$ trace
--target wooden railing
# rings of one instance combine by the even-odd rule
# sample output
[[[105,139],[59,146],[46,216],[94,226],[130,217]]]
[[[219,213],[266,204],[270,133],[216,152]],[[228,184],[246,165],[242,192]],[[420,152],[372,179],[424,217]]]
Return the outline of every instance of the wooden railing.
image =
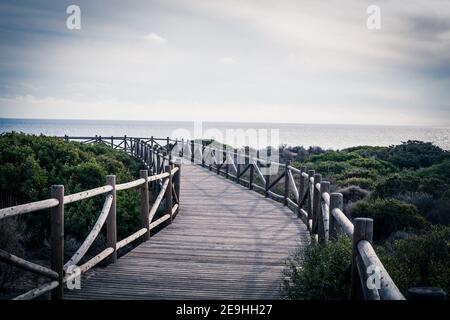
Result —
[[[352,239],[351,283],[352,297],[356,299],[360,298],[370,300],[404,300],[404,297],[391,278],[376,254],[372,245],[373,225],[373,220],[366,218],[356,218],[352,222],[344,212],[343,205],[343,195],[339,193],[330,193],[330,183],[322,180],[321,175],[304,167],[300,169],[294,168],[288,163],[283,164],[260,158],[258,152],[254,155],[250,155],[250,150],[246,147],[243,154],[236,149],[230,149],[225,146],[207,145],[193,141],[176,141],[180,146],[180,155],[201,166],[247,187],[284,204],[293,210],[306,225],[311,235],[311,240],[325,245],[341,234]],[[276,167],[275,173],[262,173],[271,167]],[[367,285],[368,277],[374,275],[368,282],[374,281],[373,285]]]
[[[64,284],[90,269],[105,259],[109,263],[115,263],[117,259],[117,251],[141,237],[144,242],[150,238],[150,231],[163,223],[170,224],[179,211],[181,162],[172,161],[170,153],[170,147],[164,149],[159,141],[152,138],[152,149],[147,142],[125,137],[123,141],[117,146],[112,139],[109,145],[116,149],[122,146],[124,151],[141,160],[145,169],[140,171],[140,179],[122,184],[116,184],[115,175],[106,176],[106,185],[94,189],[64,196],[64,185],[55,185],[51,187],[51,198],[41,201],[0,209],[0,220],[42,210],[50,209],[51,221],[51,264],[50,268],[33,263],[0,249],[0,261],[4,262],[39,275],[49,279],[46,283],[15,298],[19,300],[32,299],[50,291],[52,299],[62,299],[64,295]],[[68,261],[64,263],[64,205],[80,201],[100,195],[106,196],[103,207],[92,229],[79,248]],[[142,229],[117,242],[116,210],[116,193],[131,188],[140,188],[141,225]],[[104,225],[106,225],[106,236],[107,248],[79,266],[76,265],[83,259]],[[86,143],[105,143],[104,139],[75,137],[70,140],[82,140]],[[162,216],[154,220],[157,211],[163,201],[165,202],[165,210]],[[157,195],[151,204],[151,195]]]

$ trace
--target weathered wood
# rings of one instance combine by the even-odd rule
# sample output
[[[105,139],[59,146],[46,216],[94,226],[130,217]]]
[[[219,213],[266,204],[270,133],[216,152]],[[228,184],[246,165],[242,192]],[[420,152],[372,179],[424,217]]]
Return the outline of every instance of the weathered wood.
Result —
[[[287,200],[289,197],[289,191],[290,193],[289,186],[290,186],[289,179],[289,161],[286,162],[286,163],[284,175],[284,205],[286,206],[288,205],[288,201]]]
[[[319,219],[318,224],[318,235],[319,243],[324,243],[328,242],[329,238],[329,204],[326,203],[326,201],[322,201],[320,213],[318,219]],[[326,198],[324,195],[328,195],[329,198],[330,187],[330,183],[326,181],[322,181],[320,185],[321,187],[320,191],[321,199]]]
[[[171,166],[169,165],[167,166],[166,167],[166,172],[170,172],[170,174],[168,178],[168,183],[165,195],[165,204],[166,214],[170,214],[169,224],[172,223],[173,216],[172,215],[172,205],[173,207],[172,198],[173,178]]]
[[[16,256],[1,249],[0,250],[0,261],[7,263],[14,266],[34,273],[40,275],[47,277],[54,280],[60,279],[58,273],[48,268],[39,265],[21,258]]]
[[[306,209],[308,213],[308,226],[311,225],[312,227],[313,209],[312,211],[313,205],[313,200],[314,194],[311,181],[314,177],[315,171],[313,170],[309,170],[308,172],[307,185],[308,190],[307,207]],[[311,234],[312,232],[312,231],[310,227],[309,230]]]
[[[155,228],[162,223],[168,220],[170,220],[171,214],[165,214],[165,215],[161,217],[155,221],[153,222],[149,225],[149,229],[152,230],[154,228]]]
[[[59,282],[57,281],[51,281],[53,282],[46,283],[19,296],[13,299],[14,300],[30,300],[38,297],[46,293],[51,290],[53,290],[59,286]]]
[[[313,191],[313,198],[312,219],[312,234],[318,234],[318,227],[320,212],[320,205],[321,199],[320,188],[319,191],[316,187],[317,184],[320,184],[321,180],[321,174],[314,174]]]
[[[341,228],[345,235],[346,235],[350,238],[354,237],[353,236],[354,231],[354,227],[352,223],[343,212],[339,208],[335,208],[332,212],[332,214],[335,219],[335,226],[339,226]]]
[[[100,262],[102,261],[109,256],[113,255],[116,251],[116,249],[114,248],[108,247],[90,260],[79,267],[79,268],[82,274],[92,268]]]
[[[60,204],[59,203],[57,199],[46,199],[48,200],[44,200],[26,204],[16,206],[2,209],[0,209],[0,220],[4,218],[10,217],[18,215],[37,211],[56,207]]]
[[[342,193],[331,193],[330,200],[330,205],[329,226],[329,235],[330,239],[335,239],[337,234],[336,230],[335,221],[336,220],[332,212],[336,209],[343,210],[343,197]]]
[[[288,167],[288,174],[289,178],[290,188],[294,193],[296,201],[298,202],[299,200],[299,192],[296,185],[291,169],[290,168],[292,167]]]
[[[228,155],[227,156],[228,152],[227,147],[224,143],[222,147],[223,149],[223,162],[225,166],[225,178],[228,179],[229,179],[229,172]]]
[[[357,266],[358,250],[358,243],[363,240],[367,240],[370,244],[372,242],[373,234],[373,220],[368,218],[357,218],[353,220],[354,229],[352,241],[352,254],[351,277],[351,287],[352,299],[356,299],[360,297],[361,288],[361,284],[360,277]]]
[[[145,183],[146,181],[147,180],[141,178],[130,182],[129,182],[121,184],[117,184],[115,190],[118,191],[134,188],[141,185]]]
[[[129,236],[116,243],[116,250],[120,250],[119,249],[124,247],[130,243],[144,235],[148,234],[149,230],[148,228],[143,228],[141,229]]]
[[[58,281],[59,285],[52,290],[51,297],[54,300],[58,300],[63,299],[64,293],[63,287],[64,275],[63,265],[64,265],[64,185],[53,185],[51,188],[51,197],[58,200],[58,206],[51,209],[51,269],[59,275]]]
[[[113,197],[106,223],[107,246],[113,250],[107,261],[109,263],[117,263],[117,253],[116,249],[117,239],[117,228],[116,205],[116,179],[115,175],[108,175],[106,178],[106,183],[113,187],[109,194]],[[145,183],[145,179],[143,179]]]
[[[270,184],[270,174],[266,174],[265,177],[265,187],[264,185],[265,193],[264,192],[265,196],[265,197],[269,197],[269,193],[270,189],[269,190]]]
[[[96,222],[88,235],[80,247],[64,266],[64,270],[67,270],[68,267],[72,265],[76,265],[84,256],[93,243],[100,232],[101,229],[105,222],[110,211],[111,206],[113,201],[113,197],[110,193],[106,198],[103,207],[99,216]]]
[[[163,179],[169,176],[169,173],[168,172],[164,172],[162,173],[150,176],[147,178],[147,182],[150,182]]]
[[[254,173],[254,165],[255,164],[251,163],[249,165],[249,189],[251,190],[253,189]]]
[[[92,197],[110,192],[112,190],[112,186],[107,185],[105,186],[104,186],[89,190],[70,195],[64,197],[64,203],[67,204],[87,199]]]
[[[148,228],[149,225],[151,221],[149,221],[149,216],[148,214],[150,209],[149,206],[150,206],[149,193],[148,182],[146,182],[141,186],[140,193],[140,211],[141,224],[142,228]],[[141,179],[145,179],[145,181],[148,181],[148,172],[147,170],[140,170],[140,177]],[[150,232],[147,232],[143,237],[143,241],[148,241],[150,238]]]
[[[375,252],[371,243],[370,239],[362,239],[357,244],[357,253],[360,257],[364,267],[365,274],[360,276],[365,282],[368,268],[371,266],[377,267],[380,273],[379,274],[380,288],[377,290],[382,300],[404,300],[405,298],[397,287],[392,279],[377,256]],[[365,236],[370,238],[372,237],[370,224],[364,227],[370,232]],[[355,224],[355,232],[360,227]],[[360,218],[354,219],[356,220]]]
[[[236,172],[236,183],[239,184],[240,184],[240,171],[241,165],[239,160],[238,149],[235,148],[234,151],[234,160]]]
[[[302,166],[300,169],[299,178],[299,185],[298,192],[299,196],[297,200],[298,208],[299,215],[301,215],[300,209],[301,209],[303,205],[302,201],[307,191],[307,183],[306,179],[303,174],[306,170],[306,167]],[[304,219],[305,224],[307,221],[307,216],[305,221]]]
[[[169,182],[169,178],[166,178],[166,179],[155,201],[150,210],[149,215],[149,221],[151,222],[154,216],[158,209],[160,204],[166,193],[166,190],[168,186]]]
[[[175,171],[173,178],[174,188],[176,196],[176,200],[179,205],[180,201],[180,194],[181,176],[181,162],[177,162],[174,167],[178,169]]]

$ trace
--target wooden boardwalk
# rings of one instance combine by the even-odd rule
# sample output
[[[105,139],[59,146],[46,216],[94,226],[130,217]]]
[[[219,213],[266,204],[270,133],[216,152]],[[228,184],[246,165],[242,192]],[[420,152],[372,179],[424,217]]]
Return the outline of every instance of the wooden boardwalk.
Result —
[[[292,211],[280,204],[197,166],[184,164],[181,171],[181,182],[180,211],[172,224],[118,260],[116,264],[112,264],[104,268],[94,268],[82,276],[81,290],[66,290],[65,297],[69,299],[273,299],[280,298],[284,262],[289,253],[309,242],[310,237],[305,225],[296,217]]]

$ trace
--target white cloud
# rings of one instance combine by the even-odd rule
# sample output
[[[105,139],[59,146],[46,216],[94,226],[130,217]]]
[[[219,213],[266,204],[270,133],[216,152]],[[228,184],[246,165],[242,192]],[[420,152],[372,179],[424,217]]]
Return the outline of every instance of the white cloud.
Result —
[[[165,44],[167,41],[167,39],[159,35],[154,33],[151,33],[144,36],[145,41],[146,40],[152,42],[156,44]]]
[[[236,62],[234,58],[232,57],[221,57],[218,61],[219,63],[224,64],[234,64]]]

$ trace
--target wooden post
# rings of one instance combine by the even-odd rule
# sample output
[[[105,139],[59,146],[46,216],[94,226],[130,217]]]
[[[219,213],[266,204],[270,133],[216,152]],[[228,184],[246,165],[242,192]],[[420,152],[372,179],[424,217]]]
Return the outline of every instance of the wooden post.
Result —
[[[306,178],[302,174],[306,172],[306,168],[307,167],[303,166],[300,168],[299,185],[299,190],[298,188],[299,195],[297,203],[298,205],[298,213],[299,217],[300,215],[301,205],[300,207],[301,201],[302,201],[306,191],[307,191],[307,183]]]
[[[244,150],[245,158],[244,160],[245,166],[249,165],[250,159],[249,153],[250,149],[249,151],[249,146],[246,146]]]
[[[356,299],[360,296],[361,288],[361,282],[359,278],[360,276],[358,270],[357,264],[358,252],[357,244],[362,240],[366,240],[372,243],[373,233],[373,220],[369,218],[357,218],[353,220],[354,230],[352,242],[352,253],[351,276],[351,293],[352,299]]]
[[[195,151],[194,140],[191,140],[191,163],[194,163],[195,159]]]
[[[141,196],[140,200],[141,204],[141,224],[143,228],[145,228],[149,229],[150,222],[149,219],[150,204],[149,197],[149,192],[148,181],[141,186]],[[146,170],[140,170],[140,176],[141,180],[142,178],[146,180],[148,179],[148,171]],[[143,239],[144,241],[148,241],[150,238],[150,230],[144,234]]]
[[[151,173],[154,174],[155,161],[154,152],[154,141],[153,136],[151,136],[150,141],[150,150],[149,154],[150,160]]]
[[[69,139],[68,135],[65,135],[64,138],[65,142],[68,142],[69,140]]]
[[[167,137],[167,155],[169,160],[169,164],[171,162],[172,158],[172,156],[170,148],[170,137]]]
[[[63,268],[64,264],[64,185],[55,185],[51,187],[51,197],[57,199],[59,202],[58,206],[51,209],[51,267],[53,271],[57,272],[59,276],[58,281],[60,285],[51,291],[51,300],[61,300],[64,296],[64,272]]]
[[[181,161],[180,161],[175,164],[175,165],[178,169],[176,173],[174,175],[173,180],[175,192],[176,196],[177,194],[178,204],[178,210],[180,207],[180,192],[181,174]]]
[[[126,154],[127,150],[127,135],[124,135],[124,151]]]
[[[215,153],[213,149],[212,150],[211,146],[209,146],[209,165],[208,167],[210,172],[212,170],[213,156],[213,151],[215,156]]]
[[[335,209],[339,209],[343,212],[343,197],[342,193],[331,193],[330,198],[330,205],[329,226],[329,238],[332,239],[336,238],[337,232],[336,234],[335,220],[333,214],[333,210]]]
[[[168,164],[165,168],[166,172],[169,172],[169,178],[168,176],[169,182],[166,191],[165,196],[166,210],[166,214],[170,214],[169,224],[171,224],[173,219],[172,210],[172,187],[173,189],[172,180],[173,178],[171,172],[171,166],[169,165]]]
[[[205,148],[205,143],[202,139],[202,152],[201,157],[202,167],[205,167],[205,152],[206,146]]]
[[[182,138],[181,141],[181,158],[185,157],[184,156],[184,138]]]
[[[270,181],[270,175],[268,172],[265,176],[265,197],[269,197],[269,193],[270,189],[269,191]],[[270,170],[268,167],[267,170]]]
[[[156,172],[157,174],[161,173],[161,155],[160,157],[159,153],[157,149],[156,153],[157,151],[156,155],[157,163],[156,161],[157,165]]]
[[[321,183],[321,175],[316,173],[314,176],[313,189],[313,197],[312,218],[312,234],[317,234],[318,232],[318,225],[320,210],[320,205],[321,197],[320,192],[321,191],[316,188],[317,183]]]
[[[110,141],[111,145],[111,148],[114,149],[114,142],[113,144],[114,140],[113,136],[111,136],[111,143]]]
[[[229,169],[227,153],[227,147],[224,143],[222,147],[223,149],[223,164],[225,167],[225,175],[226,179],[229,179]]]
[[[249,177],[249,189],[252,190],[253,190],[254,173],[254,167],[253,163],[249,163],[250,169],[249,167],[250,172]]]
[[[238,150],[236,147],[234,150],[235,153],[234,156],[236,168],[237,169],[236,176],[236,183],[239,184],[240,182],[240,177],[239,179],[240,173],[240,166],[239,161]]]
[[[288,206],[289,190],[289,169],[288,167],[290,163],[289,160],[287,160],[285,165],[284,180],[284,205],[287,206]]]
[[[114,250],[112,254],[107,258],[107,262],[111,264],[112,263],[116,263],[117,259],[117,253],[116,249],[117,237],[116,213],[116,179],[115,175],[108,175],[106,178],[106,184],[113,187],[109,194],[113,196],[111,207],[106,221],[107,245],[110,248]]]
[[[319,203],[318,229],[318,237],[319,243],[325,244],[329,239],[329,215],[325,215],[327,214],[321,210],[322,208],[321,206],[322,196],[325,192],[329,194],[330,190],[330,183],[327,181],[322,181],[321,183]]]
[[[309,222],[311,219],[311,224],[312,226],[313,210],[312,212],[313,202],[313,198],[314,194],[313,190],[311,193],[311,187],[312,183],[311,182],[311,178],[314,178],[315,171],[313,170],[309,170],[308,173],[308,177],[307,186],[309,194],[307,201],[307,205],[308,221],[308,227],[310,227],[310,222]],[[311,228],[309,228],[310,233],[312,232]]]

